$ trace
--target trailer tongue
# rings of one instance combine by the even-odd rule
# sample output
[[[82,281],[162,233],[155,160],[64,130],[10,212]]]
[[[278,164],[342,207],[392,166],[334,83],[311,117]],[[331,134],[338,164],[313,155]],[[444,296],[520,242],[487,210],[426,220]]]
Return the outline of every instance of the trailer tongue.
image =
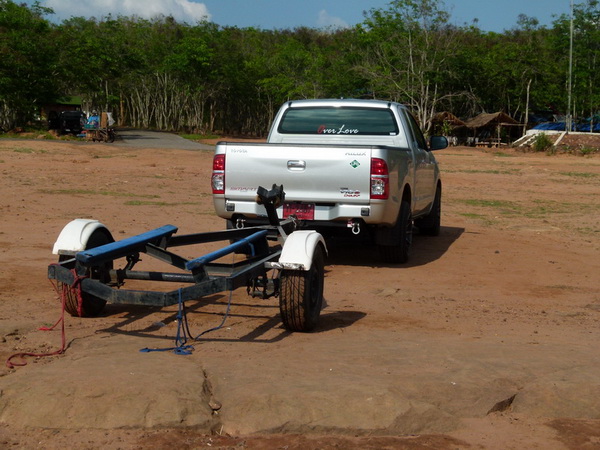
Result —
[[[167,306],[190,300],[200,300],[205,296],[246,286],[251,296],[263,298],[278,297],[283,325],[287,330],[304,332],[312,330],[317,324],[323,301],[325,243],[321,235],[315,231],[295,231],[295,218],[279,220],[274,209],[284,201],[285,195],[282,186],[275,186],[270,190],[259,187],[257,193],[257,203],[264,205],[270,225],[176,236],[177,227],[168,225],[115,242],[107,228],[96,220],[76,219],[65,226],[54,247],[54,253],[59,255],[59,262],[48,267],[48,277],[62,284],[66,296],[65,309],[73,316],[94,316],[99,314],[106,303],[158,306]],[[173,248],[222,241],[229,243],[222,248],[192,259],[185,258],[172,251]],[[168,291],[122,289],[128,280],[171,283],[177,283],[182,286]],[[141,252],[177,270],[169,272],[142,270],[134,270],[134,266],[141,266]],[[220,258],[234,253],[246,256],[230,263],[219,262]],[[122,268],[114,268],[120,262]]]

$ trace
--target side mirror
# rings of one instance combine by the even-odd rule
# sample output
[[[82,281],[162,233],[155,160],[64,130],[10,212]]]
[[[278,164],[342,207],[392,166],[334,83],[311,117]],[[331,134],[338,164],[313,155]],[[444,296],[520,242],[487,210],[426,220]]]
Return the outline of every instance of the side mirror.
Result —
[[[444,149],[448,147],[448,141],[446,137],[442,136],[432,136],[430,139],[430,144],[429,146],[431,151]]]

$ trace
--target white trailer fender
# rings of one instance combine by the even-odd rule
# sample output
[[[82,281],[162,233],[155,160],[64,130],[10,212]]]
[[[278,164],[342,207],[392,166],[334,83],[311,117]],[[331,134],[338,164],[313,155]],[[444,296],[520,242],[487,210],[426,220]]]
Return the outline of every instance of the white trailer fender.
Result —
[[[313,230],[300,230],[294,232],[287,236],[279,260],[279,264],[281,268],[295,270],[304,270],[308,271],[311,267],[312,263],[312,259],[316,248],[321,243],[326,253],[327,251],[324,239],[321,234]]]
[[[87,219],[74,219],[63,228],[56,241],[53,248],[53,254],[64,255],[75,255],[77,252],[85,250],[88,241],[93,232],[102,228],[108,232],[108,228],[97,220]]]

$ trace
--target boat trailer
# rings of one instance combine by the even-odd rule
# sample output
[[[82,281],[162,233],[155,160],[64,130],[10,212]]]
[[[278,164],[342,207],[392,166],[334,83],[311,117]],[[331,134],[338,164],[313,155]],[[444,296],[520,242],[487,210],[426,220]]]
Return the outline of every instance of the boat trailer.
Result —
[[[48,278],[56,280],[65,293],[65,310],[72,315],[93,317],[101,313],[106,303],[157,306],[168,306],[245,286],[250,296],[264,298],[278,297],[283,326],[290,331],[306,332],[315,329],[323,303],[324,261],[327,251],[323,237],[315,230],[297,230],[294,216],[279,220],[276,209],[285,201],[283,186],[273,185],[271,191],[259,186],[257,192],[257,203],[264,205],[269,225],[183,235],[176,235],[178,227],[167,225],[116,242],[107,227],[97,220],[75,219],[63,228],[54,246],[53,253],[58,255],[58,262],[48,266]],[[227,246],[192,259],[185,258],[174,252],[173,248],[226,241]],[[122,287],[130,280],[179,284],[179,288],[164,291],[148,290],[129,290]],[[141,253],[177,269],[169,272],[133,269],[142,261]],[[233,254],[231,263],[222,262],[222,257]]]

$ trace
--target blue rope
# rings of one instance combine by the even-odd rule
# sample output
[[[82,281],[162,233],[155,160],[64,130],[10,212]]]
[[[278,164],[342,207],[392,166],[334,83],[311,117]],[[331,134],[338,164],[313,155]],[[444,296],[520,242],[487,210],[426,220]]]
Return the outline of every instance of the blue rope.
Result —
[[[232,292],[234,292],[230,290],[228,304],[226,310],[226,312],[221,322],[218,326],[204,331],[195,337],[194,340],[198,341],[200,337],[207,333],[218,330],[218,329],[222,328],[229,314],[232,301]],[[189,333],[189,329],[188,328],[188,333],[191,338],[191,333]],[[187,327],[187,322],[186,325]]]
[[[233,291],[230,290],[228,302],[225,314],[221,322],[218,326],[206,330],[194,337],[190,331],[187,319],[185,304],[182,299],[182,291],[180,287],[179,292],[177,321],[178,325],[175,341],[176,346],[168,348],[154,349],[146,348],[140,349],[140,352],[148,353],[153,352],[172,351],[176,354],[181,355],[190,355],[194,349],[193,345],[187,344],[188,338],[198,342],[201,336],[205,334],[222,328],[229,315],[232,302],[232,295]]]
[[[172,351],[176,354],[181,355],[191,355],[194,348],[192,345],[186,345],[188,336],[191,338],[187,321],[187,317],[185,309],[185,305],[182,299],[182,290],[180,287],[179,291],[177,320],[178,326],[175,341],[175,347],[156,349],[144,348],[139,351],[146,353],[151,352]]]

